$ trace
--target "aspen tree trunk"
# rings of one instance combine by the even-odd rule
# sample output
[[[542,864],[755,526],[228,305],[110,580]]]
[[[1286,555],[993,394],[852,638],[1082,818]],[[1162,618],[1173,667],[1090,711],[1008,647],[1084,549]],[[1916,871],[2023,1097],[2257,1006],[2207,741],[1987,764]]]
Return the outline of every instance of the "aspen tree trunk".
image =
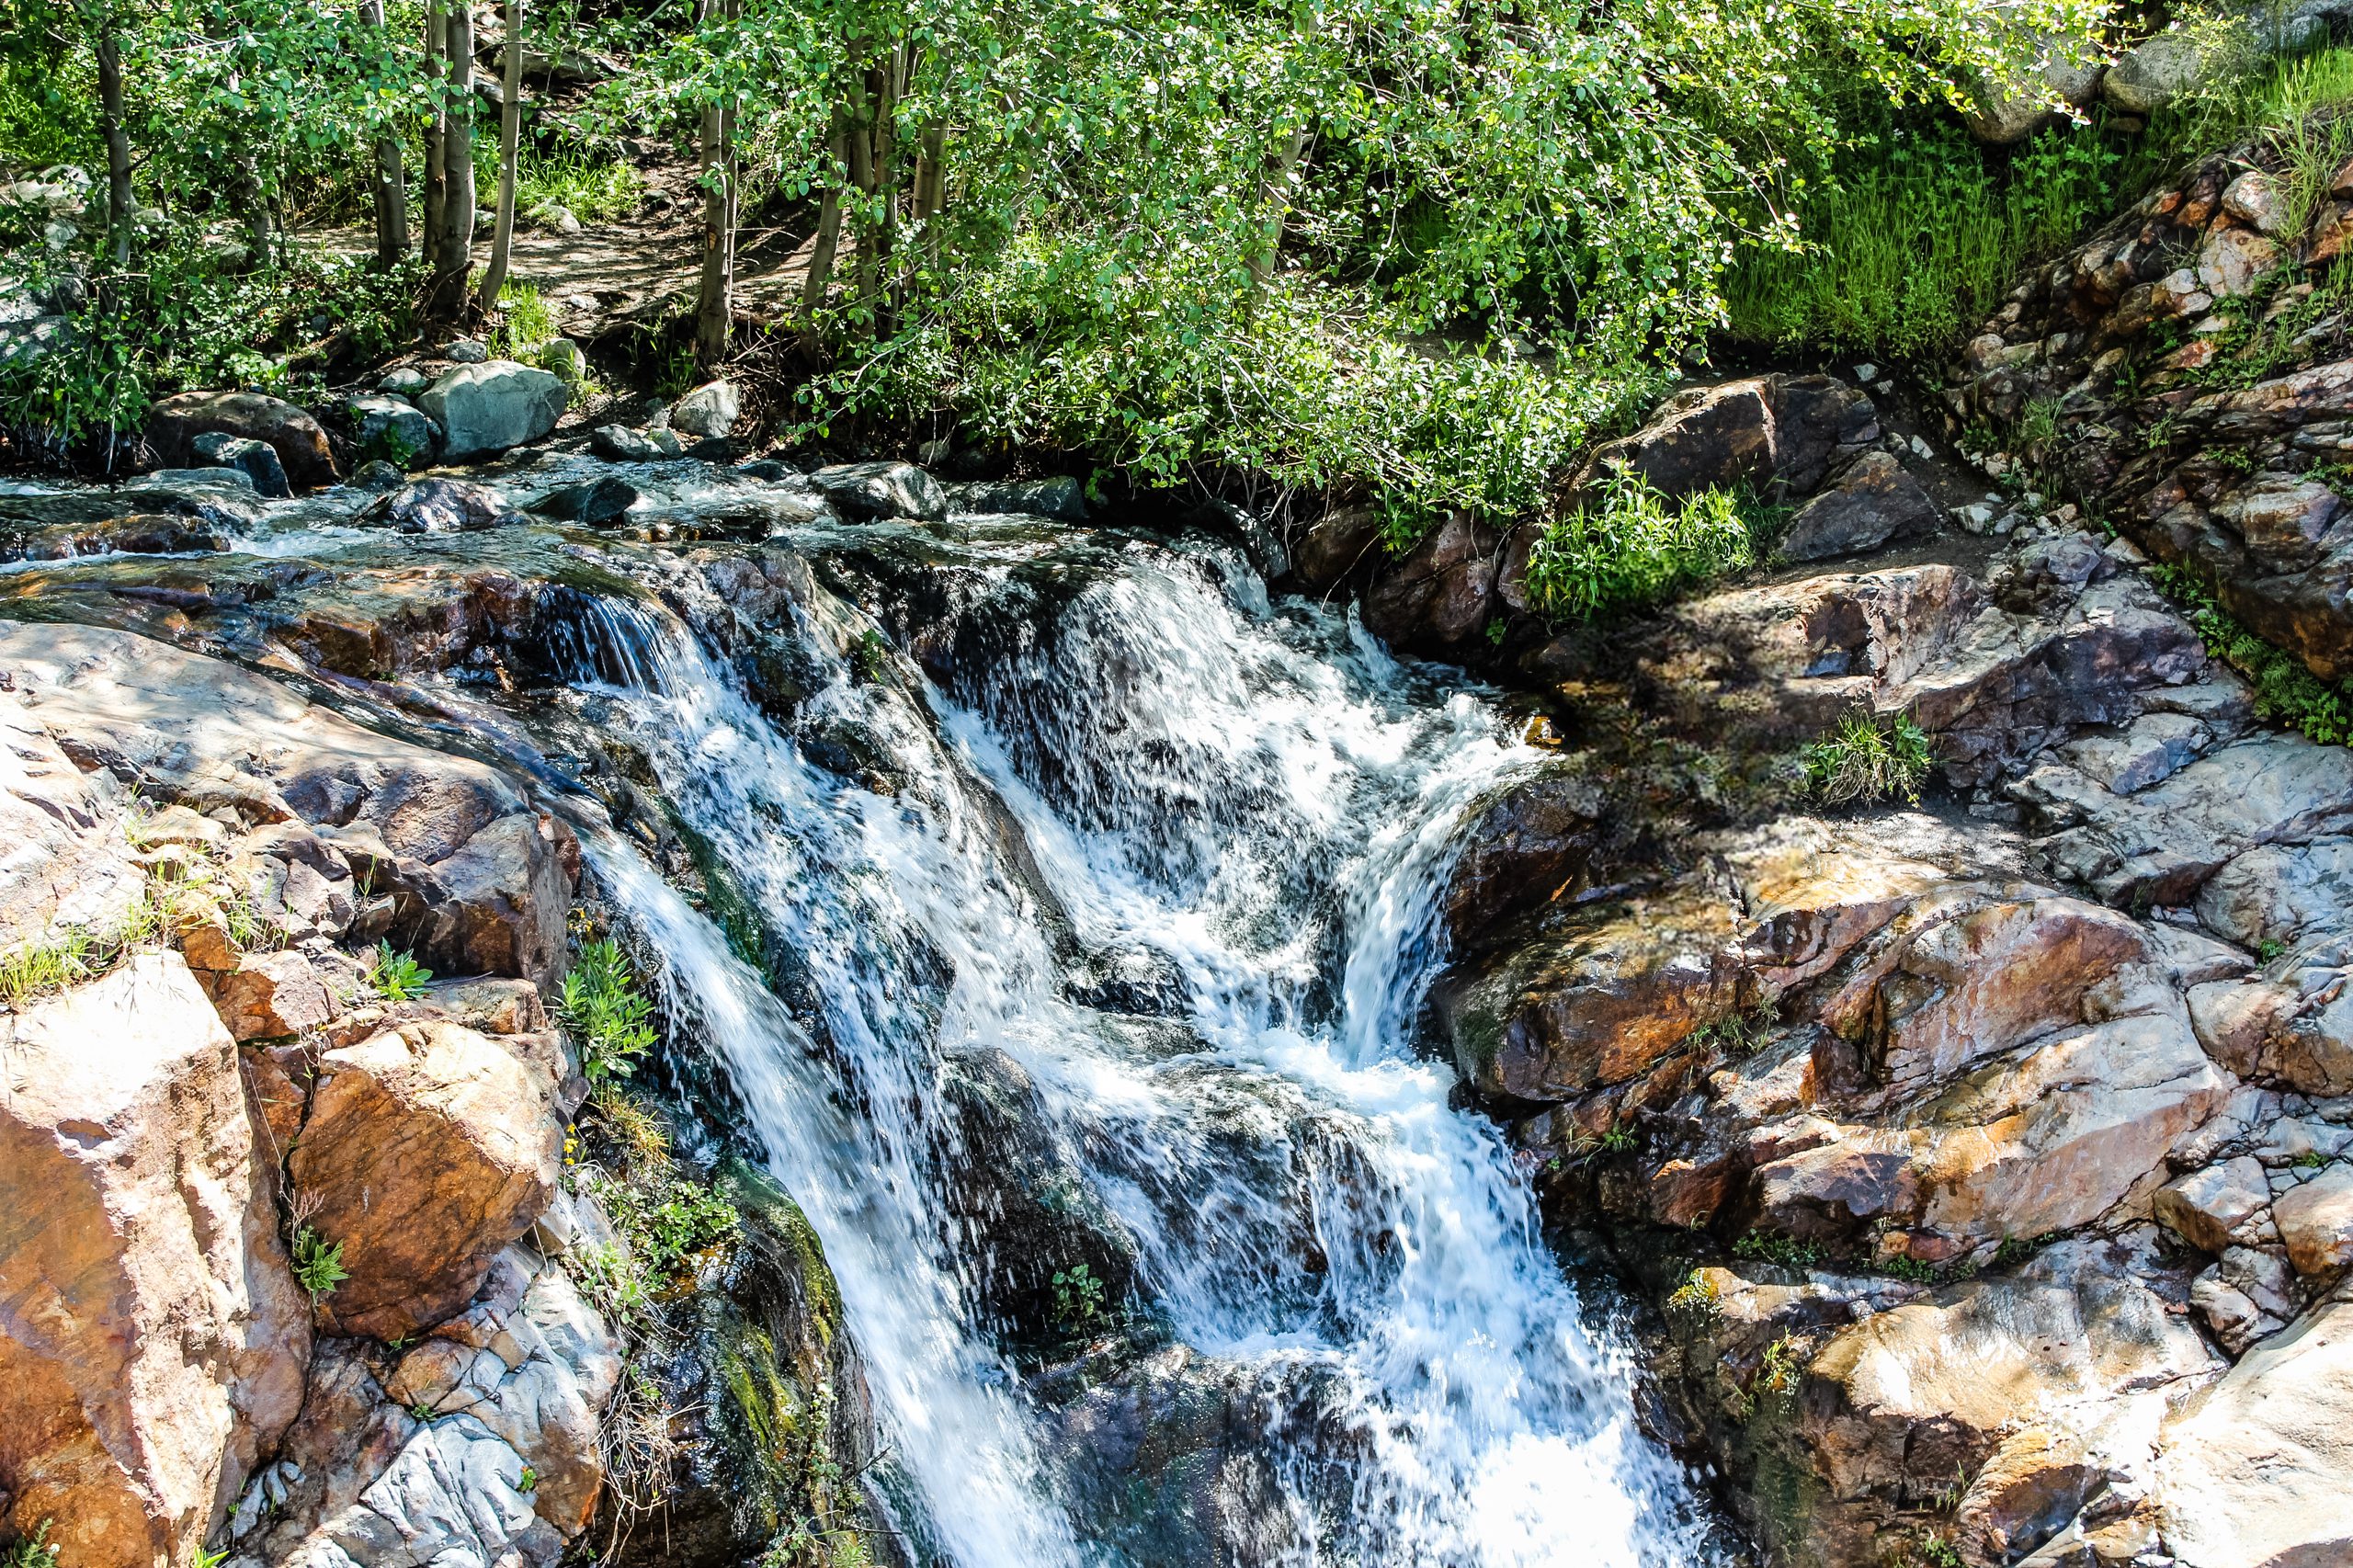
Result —
[[[447,206],[447,178],[442,158],[448,122],[446,112],[437,108],[426,127],[425,144],[425,192],[422,233],[419,239],[421,261],[437,266]],[[438,84],[445,77],[444,60],[447,49],[445,0],[427,0],[425,50],[425,71],[428,82]]]
[[[445,184],[445,207],[437,258],[431,313],[443,321],[454,319],[465,310],[476,211],[476,193],[473,163],[472,21],[470,7],[460,0],[449,11],[444,36],[449,109],[440,151]]]
[[[1283,225],[1289,204],[1290,180],[1305,149],[1305,131],[1297,129],[1285,136],[1262,174],[1259,187],[1261,204],[1267,210],[1248,263],[1254,300],[1270,279],[1279,256]]]
[[[102,13],[95,19],[98,31],[95,43],[101,130],[108,158],[108,224],[115,267],[128,267],[133,245],[133,198],[130,145],[125,125],[126,113],[119,40],[110,17]]]
[[[486,312],[494,308],[508,270],[515,218],[521,112],[520,97],[524,0],[506,0],[503,93],[501,121],[501,161],[498,201],[491,256],[476,301],[477,311]]]
[[[408,238],[404,160],[400,138],[394,130],[387,126],[375,141],[372,188],[378,267],[389,271],[400,262],[407,249]],[[362,0],[359,12],[362,24],[381,33],[386,27],[382,0]]]
[[[703,254],[697,309],[696,359],[699,372],[715,376],[724,358],[731,326],[737,190],[733,147],[734,110],[732,105],[712,104],[703,108],[699,129],[699,156],[705,177]],[[733,0],[705,0],[704,19],[733,17]]]
[[[825,303],[835,264],[842,218],[840,176],[834,176],[823,193],[803,293],[804,320],[801,336],[802,352],[813,358],[820,348],[817,334],[817,314]],[[847,163],[847,134],[838,110],[829,145],[834,165],[841,167]]]

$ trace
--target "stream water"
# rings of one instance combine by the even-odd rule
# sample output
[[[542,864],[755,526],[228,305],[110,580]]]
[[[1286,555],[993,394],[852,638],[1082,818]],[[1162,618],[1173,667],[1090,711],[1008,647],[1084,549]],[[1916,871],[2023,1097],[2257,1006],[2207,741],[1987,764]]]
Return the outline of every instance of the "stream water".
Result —
[[[794,726],[849,725],[899,785],[887,794],[811,759],[676,619],[651,606],[601,600],[580,621],[579,672],[797,966],[789,1004],[620,838],[592,842],[595,869],[660,966],[665,1000],[725,1065],[772,1169],[808,1210],[836,1271],[898,1479],[892,1507],[923,1554],[972,1568],[1175,1562],[1159,1492],[1107,1506],[984,1323],[986,1260],[957,1244],[955,1185],[999,1156],[965,1142],[941,1105],[961,1062],[1021,1085],[1033,1132],[1086,1189],[1072,1203],[1132,1255],[1131,1289],[1100,1311],[1133,1314],[1233,1411],[1249,1455],[1206,1483],[1222,1561],[1294,1563],[1675,1565],[1710,1561],[1707,1528],[1674,1465],[1636,1431],[1625,1352],[1591,1321],[1539,1237],[1530,1195],[1492,1126],[1449,1106],[1453,1072],[1410,1051],[1409,1026],[1441,952],[1434,910],[1464,809],[1534,759],[1460,675],[1399,665],[1339,613],[1267,594],[1231,551],[1113,536],[1041,597],[1002,562],[963,616],[951,672],[874,682],[835,659]],[[1074,1000],[1074,963],[1116,961],[1150,979],[1149,1023]]]

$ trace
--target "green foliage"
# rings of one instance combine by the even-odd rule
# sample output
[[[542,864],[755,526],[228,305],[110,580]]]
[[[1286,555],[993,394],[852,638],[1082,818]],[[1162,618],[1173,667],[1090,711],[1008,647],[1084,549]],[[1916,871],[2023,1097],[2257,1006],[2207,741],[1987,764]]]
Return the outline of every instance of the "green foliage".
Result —
[[[21,946],[0,958],[0,1004],[12,1006],[97,975],[104,967],[105,946],[87,929],[76,927],[63,930],[42,941]]]
[[[1906,1255],[1895,1255],[1881,1260],[1880,1267],[1886,1274],[1917,1284],[1935,1284],[1940,1274],[1935,1266]]]
[[[592,1084],[633,1074],[636,1061],[657,1041],[652,1003],[640,989],[631,965],[617,940],[608,938],[583,942],[563,985],[558,1017],[573,1037],[585,1073]]]
[[[573,1256],[591,1300],[627,1327],[642,1328],[660,1299],[691,1284],[692,1267],[701,1259],[731,1249],[742,1236],[742,1218],[722,1192],[665,1161],[636,1165],[619,1174],[585,1166],[578,1176],[584,1189],[597,1197],[615,1223],[621,1245],[576,1251]]]
[[[617,158],[601,160],[575,146],[547,153],[532,146],[518,156],[517,206],[518,213],[536,222],[552,222],[554,209],[566,210],[585,224],[607,222],[632,212],[643,199],[644,182],[632,165]]]
[[[1075,1335],[1088,1331],[1105,1318],[1105,1286],[1086,1263],[1080,1261],[1066,1270],[1056,1270],[1051,1278],[1056,1322],[1065,1333]]]
[[[1914,1548],[1914,1560],[1925,1568],[1964,1568],[1964,1561],[1951,1540],[1942,1536],[1923,1535]]]
[[[854,678],[860,684],[874,684],[883,680],[890,671],[890,650],[887,642],[879,631],[869,629],[862,631],[853,640],[849,652],[849,662]]]
[[[1755,562],[1756,547],[1739,500],[1728,492],[1711,486],[1677,503],[1669,501],[1631,468],[1620,468],[1606,480],[1599,509],[1581,509],[1544,524],[1529,550],[1525,579],[1530,604],[1550,616],[1585,619],[1655,604]]]
[[[1769,235],[1741,246],[1726,286],[1727,315],[1734,335],[1781,345],[1805,344],[1915,356],[1942,349],[1984,317],[2026,261],[2061,247],[2115,204],[2116,155],[2096,129],[2047,131],[1999,169],[1956,127],[1890,130],[1848,150],[1828,180],[1797,193],[1795,233]]]
[[[1629,1152],[1637,1147],[1639,1140],[1632,1127],[1625,1122],[1615,1122],[1601,1134],[1597,1142],[1598,1150],[1608,1153],[1620,1153]]]
[[[54,1520],[44,1517],[27,1534],[0,1551],[0,1568],[56,1568],[60,1549],[57,1544],[48,1542],[47,1538]]]
[[[296,1280],[314,1301],[329,1295],[349,1276],[343,1264],[343,1244],[328,1244],[308,1223],[298,1225],[293,1234],[292,1265]]]
[[[489,347],[493,356],[535,364],[540,352],[557,336],[553,312],[534,286],[510,280],[502,286],[495,322],[491,331]]]
[[[1714,1279],[1702,1269],[1694,1267],[1684,1282],[1666,1297],[1665,1306],[1670,1314],[1697,1318],[1711,1318],[1720,1311],[1718,1290]]]
[[[1804,1268],[1816,1267],[1822,1260],[1822,1251],[1815,1244],[1783,1235],[1777,1235],[1751,1230],[1733,1241],[1732,1249],[1734,1256],[1743,1259],[1771,1262],[1787,1267]]]
[[[2291,654],[2262,640],[2222,608],[2213,591],[2188,568],[2178,563],[2161,563],[2149,569],[2150,580],[2185,610],[2211,656],[2224,662],[2250,682],[2259,715],[2328,745],[2353,743],[2353,685],[2323,682]]]
[[[396,1002],[410,1000],[422,996],[434,972],[420,967],[411,952],[394,952],[387,940],[380,940],[370,951],[369,962],[369,982],[383,1000]]]
[[[2057,1239],[2058,1233],[2052,1232],[2032,1237],[2005,1236],[1996,1248],[1994,1261],[1996,1267],[2011,1267],[2028,1260],[2037,1252]]]
[[[1896,798],[1917,802],[1919,786],[1935,762],[1927,736],[1907,714],[1896,713],[1883,722],[1859,710],[1848,713],[1831,734],[1805,748],[1801,755],[1808,785],[1817,798],[1831,805],[1875,801]]]

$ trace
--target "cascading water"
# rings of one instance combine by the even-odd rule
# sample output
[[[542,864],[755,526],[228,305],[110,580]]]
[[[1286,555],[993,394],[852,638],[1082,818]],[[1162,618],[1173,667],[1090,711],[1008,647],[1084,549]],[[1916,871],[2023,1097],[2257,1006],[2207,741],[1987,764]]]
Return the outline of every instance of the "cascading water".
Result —
[[[1451,1071],[1413,1056],[1405,1038],[1440,951],[1435,903],[1465,808],[1531,761],[1488,704],[1396,664],[1341,617],[1295,601],[1269,607],[1256,581],[1218,551],[1132,541],[1097,548],[1097,571],[1046,610],[1018,604],[961,653],[945,689],[920,687],[934,723],[839,670],[800,716],[854,719],[902,781],[893,799],[810,761],[677,627],[640,608],[607,604],[585,629],[610,647],[584,657],[674,804],[793,959],[795,1018],[720,936],[617,839],[593,847],[602,881],[665,967],[662,986],[733,1074],[771,1164],[825,1239],[925,1549],[969,1568],[1155,1561],[1134,1529],[1108,1525],[978,1323],[980,1261],[959,1255],[941,1221],[962,1151],[938,1115],[943,1071],[960,1054],[995,1053],[1031,1085],[1040,1126],[1132,1251],[1137,1309],[1199,1359],[1254,1424],[1260,1467],[1253,1522],[1227,1545],[1246,1561],[1419,1564],[1681,1564],[1708,1559],[1707,1529],[1671,1464],[1636,1433],[1623,1361],[1590,1327],[1537,1234],[1531,1199],[1492,1128],[1449,1108]],[[1180,1026],[1141,1032],[1072,999],[1072,939],[1085,953],[1145,955]],[[1006,812],[1029,850],[1007,851]]]

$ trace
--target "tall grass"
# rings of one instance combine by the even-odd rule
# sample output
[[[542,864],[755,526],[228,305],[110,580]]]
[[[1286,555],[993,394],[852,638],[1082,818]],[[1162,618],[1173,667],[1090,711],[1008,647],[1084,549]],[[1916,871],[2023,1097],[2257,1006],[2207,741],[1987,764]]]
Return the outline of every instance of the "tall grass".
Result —
[[[2024,262],[2063,246],[2109,209],[2117,154],[2093,128],[2073,128],[2046,133],[2002,166],[1953,136],[1899,138],[1799,202],[1800,239],[1794,247],[1743,246],[1724,288],[1727,317],[1735,336],[1780,345],[1801,343],[1903,355],[1934,352],[1987,312]]]

